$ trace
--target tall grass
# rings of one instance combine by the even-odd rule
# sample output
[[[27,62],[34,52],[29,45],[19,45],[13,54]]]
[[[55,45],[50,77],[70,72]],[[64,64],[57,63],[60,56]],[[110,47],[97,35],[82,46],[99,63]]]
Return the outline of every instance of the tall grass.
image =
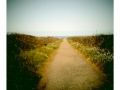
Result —
[[[42,77],[43,76],[39,73],[37,73],[37,71],[40,67],[41,69],[43,64],[48,59],[53,51],[58,48],[58,47],[60,43],[62,41],[55,37],[35,37],[30,35],[20,34],[12,33],[14,34],[7,34],[7,89],[10,90],[35,90],[37,89],[37,85],[39,81]]]
[[[72,37],[68,38],[69,43],[72,44],[73,47],[75,48],[82,54],[92,62],[92,64],[93,64],[103,73],[107,76],[107,78],[112,85],[113,83],[113,58],[114,60],[113,53],[113,35],[105,35],[101,34],[103,35],[89,36],[80,36]]]

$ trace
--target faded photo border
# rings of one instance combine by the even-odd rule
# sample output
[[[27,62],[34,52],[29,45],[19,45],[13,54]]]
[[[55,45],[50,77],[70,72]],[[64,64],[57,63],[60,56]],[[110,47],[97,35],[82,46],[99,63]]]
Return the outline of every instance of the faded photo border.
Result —
[[[6,79],[7,81],[6,77],[7,79],[6,74],[6,63],[7,65],[6,60],[6,0],[0,0],[0,42],[1,40],[0,47],[0,62],[1,60],[0,65],[0,72],[1,70],[0,77],[0,90],[6,90]]]
[[[6,68],[6,63],[7,65],[6,58],[6,38],[7,26],[6,28],[7,21],[6,14],[7,16],[6,10],[7,4],[6,6],[7,2],[6,0],[0,0],[0,32],[1,30],[0,35],[0,42],[1,40],[0,47],[0,61],[1,59],[0,66],[0,72],[1,70],[0,77],[0,90],[6,90],[7,87],[6,86],[7,81],[6,83],[7,78],[6,75],[7,75]],[[120,1],[118,0],[114,0],[114,90],[120,90],[120,85],[119,87],[120,79],[120,69],[119,71],[120,65],[120,56],[119,58],[120,50],[120,39],[119,41],[120,35]]]

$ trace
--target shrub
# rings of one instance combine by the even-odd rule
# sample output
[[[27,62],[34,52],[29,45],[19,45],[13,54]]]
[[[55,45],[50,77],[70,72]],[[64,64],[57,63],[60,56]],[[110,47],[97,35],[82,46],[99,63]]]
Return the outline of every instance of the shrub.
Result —
[[[58,42],[59,39],[55,37],[36,37],[29,35],[13,33],[11,34],[7,34],[7,89],[10,90],[35,90],[37,89],[37,85],[39,81],[42,77],[41,74],[36,73],[37,69],[42,67],[42,62],[43,64],[46,60],[54,50],[55,49],[59,46],[60,41]]]
[[[92,63],[98,67],[100,71],[107,75],[107,77],[111,84],[113,84],[113,58],[114,60],[113,53],[113,35],[97,35],[95,36],[82,36],[72,37],[68,38],[69,43],[72,44],[73,47],[75,48],[87,58],[89,58]]]

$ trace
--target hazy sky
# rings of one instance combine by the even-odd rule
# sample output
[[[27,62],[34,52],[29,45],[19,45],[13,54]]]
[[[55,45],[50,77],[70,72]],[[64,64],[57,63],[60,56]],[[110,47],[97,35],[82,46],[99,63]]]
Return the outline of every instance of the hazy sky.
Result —
[[[40,36],[56,36],[81,35],[92,35],[96,33],[113,33],[113,0],[7,0],[7,32],[15,32],[28,34]]]

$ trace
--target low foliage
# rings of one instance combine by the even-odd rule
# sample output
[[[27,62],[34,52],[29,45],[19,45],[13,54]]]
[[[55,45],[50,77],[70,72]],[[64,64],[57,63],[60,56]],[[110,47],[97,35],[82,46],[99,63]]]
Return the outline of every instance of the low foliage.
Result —
[[[91,62],[99,68],[99,70],[100,70],[107,75],[108,80],[113,84],[113,35],[98,35],[94,36],[84,36],[72,37],[68,38],[69,43],[71,43],[74,48],[75,48],[87,58],[89,58]]]
[[[20,54],[20,58],[21,56],[22,60],[25,60],[22,62],[25,62],[23,66],[29,68],[30,71],[35,72],[41,67],[42,67],[42,65],[50,56],[53,51],[58,48],[59,44],[61,41],[62,40],[58,40],[52,43],[47,44],[47,46],[39,47],[41,48],[36,48],[36,49],[24,52],[21,52]]]
[[[12,33],[14,34],[8,34],[7,37],[7,89],[10,90],[35,90],[37,89],[37,85],[39,81],[42,77],[40,74],[36,73],[37,69],[42,67],[43,63],[49,58],[51,53],[58,47],[60,43],[62,41],[55,37],[35,37],[30,35],[20,34]]]
[[[96,47],[102,49],[106,50],[104,51],[110,51],[108,52],[113,53],[113,35],[106,35],[100,34],[102,35],[90,36],[77,36],[69,38],[70,39],[75,42],[78,43],[79,43],[87,47]]]

